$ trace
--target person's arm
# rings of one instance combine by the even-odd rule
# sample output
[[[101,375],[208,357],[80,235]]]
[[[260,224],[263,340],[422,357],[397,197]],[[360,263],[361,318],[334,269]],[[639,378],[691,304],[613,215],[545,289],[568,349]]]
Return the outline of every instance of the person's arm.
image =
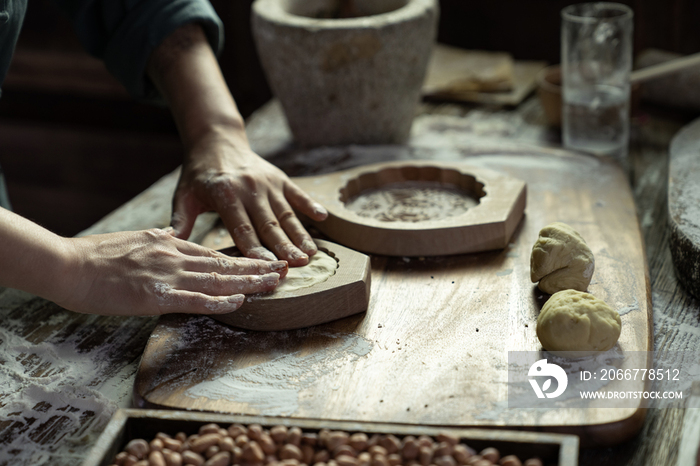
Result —
[[[176,238],[167,231],[157,229],[134,232],[123,232],[75,238],[63,238],[5,209],[0,208],[0,285],[26,291],[53,301],[67,309],[79,312],[107,315],[154,315],[177,312],[207,314],[219,314],[235,311],[243,304],[244,294],[271,291],[286,273],[288,265],[282,261],[275,262],[229,257],[207,248]]]
[[[184,145],[185,155],[181,177],[174,197],[172,225],[178,237],[187,238],[199,213],[213,210],[218,212],[239,249],[248,257],[272,260],[276,258],[288,261],[291,266],[305,265],[316,250],[315,244],[294,214],[293,208],[316,220],[323,220],[327,214],[324,208],[312,200],[281,171],[251,151],[245,132],[244,122],[229,91],[212,50],[201,27],[194,22],[181,27],[169,36],[154,50],[147,64],[148,75],[169,105]]]

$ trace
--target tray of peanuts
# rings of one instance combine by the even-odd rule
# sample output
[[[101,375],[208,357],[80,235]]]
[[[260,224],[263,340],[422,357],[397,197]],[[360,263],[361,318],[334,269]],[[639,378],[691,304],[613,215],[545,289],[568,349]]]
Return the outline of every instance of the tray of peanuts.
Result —
[[[544,466],[576,466],[578,453],[578,438],[572,435],[556,434],[540,434],[502,430],[418,428],[386,424],[319,421],[269,417],[256,417],[158,410],[121,409],[116,412],[83,466],[229,466],[234,465],[257,466]]]
[[[550,351],[607,351],[626,364],[630,354],[646,354],[652,350],[651,298],[644,245],[627,176],[614,161],[556,149],[520,146],[497,153],[471,155],[423,169],[423,174],[442,170],[474,175],[478,185],[481,170],[524,181],[526,188],[525,210],[504,247],[479,252],[444,255],[393,255],[370,252],[371,282],[367,311],[320,325],[284,331],[251,331],[229,326],[205,316],[170,315],[161,317],[147,344],[134,385],[135,407],[146,409],[156,408],[332,421],[383,422],[421,427],[500,428],[578,434],[584,447],[607,447],[632,439],[643,426],[646,409],[641,397],[616,408],[593,403],[581,409],[567,393],[540,409],[527,403],[511,404],[510,354],[524,352],[546,360]],[[571,348],[566,345],[582,338],[556,329],[567,303],[579,300],[587,306],[582,312],[605,317],[589,346]],[[328,186],[307,177],[302,184],[314,196],[316,187]],[[226,233],[213,230],[208,245],[216,248]],[[537,402],[539,397],[526,380],[522,394]],[[499,185],[485,182],[480,203]],[[646,382],[637,378],[628,390],[643,391]],[[353,181],[350,177],[337,176],[336,190]],[[398,194],[382,193],[378,209]],[[435,242],[448,241],[447,232]]]

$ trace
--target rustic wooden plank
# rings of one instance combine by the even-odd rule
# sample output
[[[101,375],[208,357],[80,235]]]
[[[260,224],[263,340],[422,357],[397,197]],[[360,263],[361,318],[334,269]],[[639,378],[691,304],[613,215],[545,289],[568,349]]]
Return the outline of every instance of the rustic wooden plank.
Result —
[[[700,302],[687,294],[677,281],[668,244],[668,231],[664,220],[667,216],[668,145],[672,137],[688,120],[668,114],[657,115],[645,113],[633,122],[631,149],[634,195],[648,259],[654,311],[654,346],[657,351],[697,350],[700,345]],[[503,149],[517,140],[541,144],[557,144],[557,134],[543,127],[543,117],[537,101],[532,99],[510,112],[444,104],[426,104],[421,107],[425,114],[416,120],[412,145],[454,148],[457,153],[467,154],[487,150],[500,154],[509,152]],[[649,409],[642,429],[636,438],[612,448],[581,450],[580,465],[609,466],[655,466],[661,464],[676,464],[684,418],[685,409]],[[118,231],[121,221],[124,229],[168,225],[171,192],[178,174],[173,174],[168,178],[169,187],[158,184],[145,195],[126,205],[118,215],[108,217],[89,232]],[[93,421],[94,430],[88,429],[77,437],[69,434],[76,428],[73,424],[54,424],[57,441],[43,444],[28,439],[23,447],[41,461],[27,461],[25,456],[12,456],[12,464],[48,464],[64,466],[77,464],[96,441],[95,433],[100,430]],[[261,112],[248,125],[252,142],[260,153],[267,156],[277,151],[283,155],[274,159],[291,172],[301,173],[305,161],[290,150],[290,140],[284,138],[284,120]],[[128,394],[133,387],[136,365],[114,362],[114,373],[120,374],[103,385],[93,388],[107,393],[111,400],[122,406],[129,406]],[[324,168],[328,171],[361,163],[371,163],[378,160],[373,153],[350,153],[331,160],[336,164]],[[23,303],[26,299],[8,291],[0,294],[0,315],[2,326],[6,325],[6,313]],[[42,438],[45,427],[27,424],[27,419],[36,418],[29,409],[22,412],[22,433],[25,439]],[[86,335],[99,328],[68,325],[60,331],[67,339],[74,330]],[[87,360],[94,358],[106,365],[112,364],[97,349],[87,355]],[[125,339],[119,349],[132,352],[132,345],[144,347],[145,341],[135,343]],[[0,435],[0,452],[7,452],[8,436]],[[12,393],[12,399],[23,403],[27,398],[24,392]],[[20,321],[37,319],[36,313],[18,314]],[[70,389],[70,383],[55,392],[59,396]],[[121,391],[127,393],[126,400],[112,394]],[[150,327],[141,319],[136,319],[147,331]],[[0,405],[0,415],[5,416],[8,411]],[[7,347],[2,341],[0,349],[4,355]],[[307,167],[313,166],[314,160],[306,161]],[[220,346],[228,342],[224,339],[218,339]],[[124,323],[109,331],[115,331],[128,323]]]

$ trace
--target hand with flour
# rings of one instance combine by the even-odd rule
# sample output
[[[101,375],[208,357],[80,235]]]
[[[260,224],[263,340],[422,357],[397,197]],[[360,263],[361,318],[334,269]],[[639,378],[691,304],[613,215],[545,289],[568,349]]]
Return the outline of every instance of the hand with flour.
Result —
[[[69,310],[106,315],[155,315],[169,313],[221,314],[236,311],[244,301],[244,294],[272,291],[287,273],[287,263],[283,261],[268,261],[230,257],[213,250],[176,238],[169,231],[157,229],[133,232],[122,232],[74,238],[64,238],[0,207],[0,256],[2,263],[0,269],[0,285],[20,289],[53,301]]]
[[[196,218],[201,213],[214,210],[219,213],[237,246],[245,256],[258,259],[274,260],[278,258],[287,261],[291,267],[307,265],[310,256],[316,253],[316,246],[295,215],[294,208],[318,222],[328,216],[324,208],[312,200],[281,171],[251,151],[245,132],[243,120],[227,87],[215,57],[202,29],[195,23],[180,28],[168,37],[155,49],[148,63],[148,74],[168,103],[173,114],[185,148],[185,158],[179,183],[174,198],[172,224],[177,237],[187,239]]]

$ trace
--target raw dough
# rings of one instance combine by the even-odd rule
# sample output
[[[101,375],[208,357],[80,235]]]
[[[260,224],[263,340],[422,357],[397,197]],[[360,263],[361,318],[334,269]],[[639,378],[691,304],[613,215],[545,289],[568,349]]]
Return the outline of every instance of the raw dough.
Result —
[[[549,351],[607,351],[615,345],[621,333],[621,320],[619,314],[603,301],[587,293],[574,290],[565,290],[556,293],[550,297],[543,307],[537,320],[537,335],[543,347]]]
[[[286,293],[309,287],[324,282],[335,273],[338,266],[337,260],[324,252],[320,250],[311,257],[309,262],[306,266],[289,268],[287,275],[281,280],[274,293]]]
[[[565,223],[555,222],[543,228],[539,233],[539,237],[533,247],[531,257],[531,279],[533,283],[538,282],[539,289],[546,293],[553,294],[564,289],[573,289],[586,292],[594,271],[594,258],[592,252],[578,232]]]

